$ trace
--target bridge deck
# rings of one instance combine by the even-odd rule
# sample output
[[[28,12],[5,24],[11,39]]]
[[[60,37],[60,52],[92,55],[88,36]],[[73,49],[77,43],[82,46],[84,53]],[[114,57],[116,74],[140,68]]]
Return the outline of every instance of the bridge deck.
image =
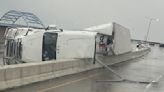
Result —
[[[144,84],[138,84],[125,82],[119,83],[99,82],[95,82],[98,80],[110,80],[117,79],[117,77],[111,73],[103,69],[98,69],[73,75],[66,76],[50,80],[32,84],[21,87],[11,89],[4,91],[7,92],[163,92],[164,88],[164,79],[163,75],[164,69],[164,61],[163,63],[164,57],[164,53],[163,55],[164,49],[156,47],[152,47],[152,51],[148,56],[138,59],[133,60],[130,62],[124,62],[115,65],[111,67],[124,77],[128,79],[134,80],[145,81],[150,81],[158,79],[160,76],[159,83],[157,84],[148,84],[150,85]]]

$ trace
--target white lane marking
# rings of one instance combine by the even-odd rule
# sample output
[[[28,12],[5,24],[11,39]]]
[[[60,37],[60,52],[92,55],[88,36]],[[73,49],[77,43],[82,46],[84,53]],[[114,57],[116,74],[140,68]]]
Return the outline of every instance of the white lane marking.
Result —
[[[74,83],[88,79],[99,75],[102,73],[97,73],[99,74],[90,75],[90,76],[79,79],[67,82],[56,86],[51,87],[38,91],[39,92],[44,92],[54,89],[68,85]]]
[[[148,84],[145,88],[144,92],[148,92],[150,88],[151,88],[154,83],[158,83],[159,81],[163,76],[164,75],[161,75],[154,80],[149,83],[151,84]]]

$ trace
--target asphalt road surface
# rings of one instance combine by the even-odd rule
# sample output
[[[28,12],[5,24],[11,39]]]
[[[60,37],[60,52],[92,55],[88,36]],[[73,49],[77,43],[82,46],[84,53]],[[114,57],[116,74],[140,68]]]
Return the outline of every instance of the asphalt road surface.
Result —
[[[113,69],[117,72],[123,77],[130,80],[146,82],[150,82],[152,83],[147,84],[134,82],[109,82],[109,80],[118,80],[119,78],[112,73],[103,68],[89,71],[73,75],[70,75],[45,81],[36,83],[16,88],[6,90],[6,91],[3,92],[164,92],[164,76],[163,78],[164,72],[164,48],[159,48],[158,46],[154,46],[149,54],[143,57],[137,59],[131,60],[117,64],[116,64],[110,67]],[[154,81],[156,82],[154,84],[153,81]]]

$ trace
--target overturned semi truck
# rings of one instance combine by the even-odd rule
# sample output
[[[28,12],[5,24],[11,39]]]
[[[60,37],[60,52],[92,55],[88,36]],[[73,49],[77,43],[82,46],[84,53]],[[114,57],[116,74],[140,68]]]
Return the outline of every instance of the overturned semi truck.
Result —
[[[57,60],[64,59],[79,59],[88,58],[93,59],[95,56],[95,54],[106,55],[104,56],[118,55],[130,52],[132,51],[130,33],[130,31],[126,28],[116,23],[112,22],[112,23],[105,24],[98,26],[91,27],[80,31],[74,31],[59,29],[52,30],[48,29],[25,28],[10,28],[6,31],[5,36],[6,40],[5,41],[5,45],[4,60],[6,64],[10,64],[26,62],[37,62]]]

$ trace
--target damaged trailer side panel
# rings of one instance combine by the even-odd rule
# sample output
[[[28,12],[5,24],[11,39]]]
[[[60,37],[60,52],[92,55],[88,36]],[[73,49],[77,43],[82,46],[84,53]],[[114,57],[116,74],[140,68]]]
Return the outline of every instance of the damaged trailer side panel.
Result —
[[[117,55],[125,53],[132,51],[131,42],[130,32],[129,29],[126,28],[118,24],[114,23],[113,22],[114,26],[113,25],[114,29],[113,27],[114,31],[114,37],[113,50],[115,55]]]
[[[97,33],[93,32],[77,31],[64,31],[59,33],[58,33],[57,50],[57,59],[75,59],[88,58],[92,58],[94,57],[95,47],[95,37]]]
[[[114,22],[112,22],[110,23],[104,24],[96,26],[95,26],[88,28],[84,29],[84,30],[92,32],[96,32],[100,35],[98,35],[98,38],[100,38],[99,36],[102,35],[112,37],[113,42],[112,47],[111,45],[113,51],[112,52],[116,55],[122,54],[125,53],[132,51],[131,42],[130,32],[129,29],[126,28],[121,25]]]

